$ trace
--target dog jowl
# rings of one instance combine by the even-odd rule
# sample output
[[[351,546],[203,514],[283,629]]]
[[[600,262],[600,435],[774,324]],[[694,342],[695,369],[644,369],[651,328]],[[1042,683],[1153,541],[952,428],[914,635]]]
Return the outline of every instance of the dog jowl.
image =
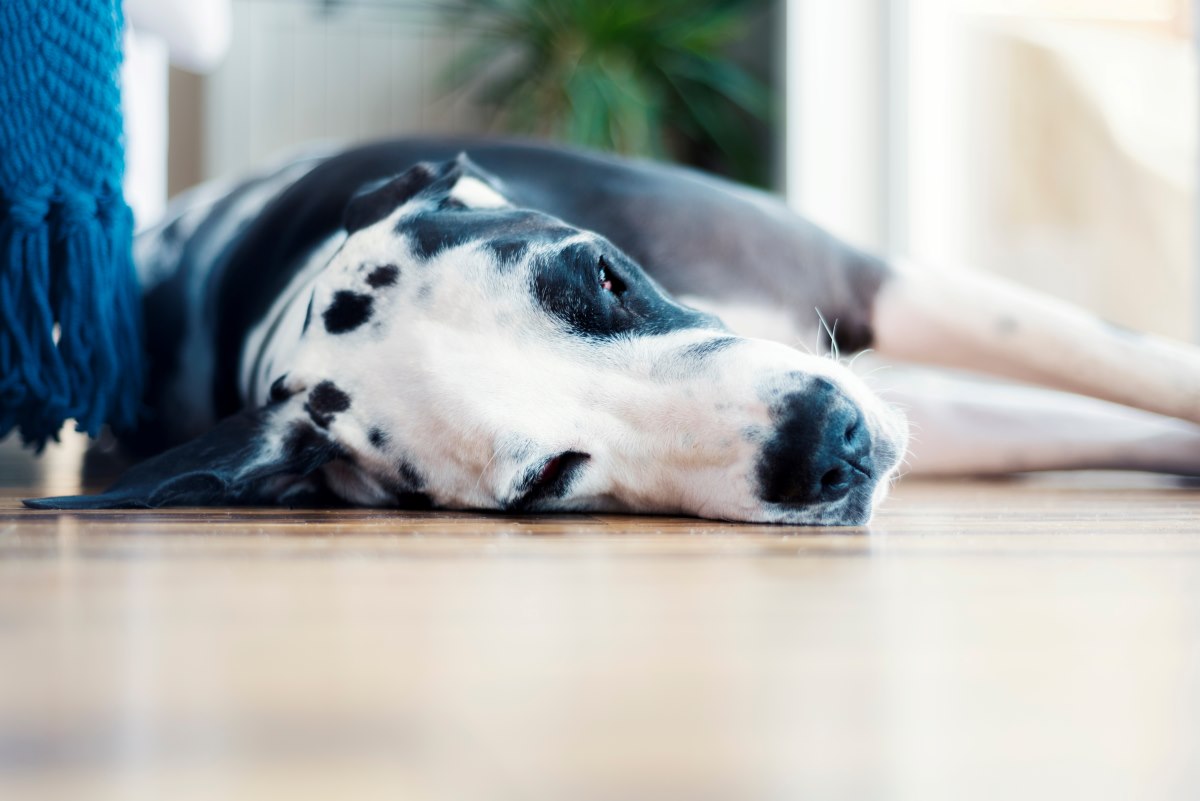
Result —
[[[346,207],[341,229],[317,246],[240,352],[244,411],[192,442],[145,461],[103,495],[33,502],[48,508],[292,502],[312,491],[328,492],[352,504],[543,511],[620,511],[688,514],[728,520],[840,525],[865,523],[886,492],[905,447],[906,423],[838,363],[771,342],[734,336],[715,318],[674,301],[636,263],[608,240],[544,213],[510,204],[500,182],[461,156],[445,163],[422,163],[355,196]]]

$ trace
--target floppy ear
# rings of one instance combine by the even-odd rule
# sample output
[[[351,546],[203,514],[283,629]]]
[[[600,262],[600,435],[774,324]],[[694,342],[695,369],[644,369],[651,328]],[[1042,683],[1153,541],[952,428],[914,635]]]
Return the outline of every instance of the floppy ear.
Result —
[[[338,456],[340,447],[300,420],[291,422],[286,430],[273,430],[270,420],[275,410],[267,408],[232,415],[198,438],[135,465],[103,494],[84,496],[69,496],[24,500],[26,506],[36,509],[82,510],[120,508],[156,508],[168,506],[268,505],[278,502],[296,482]]]
[[[448,198],[460,181],[466,178],[475,179],[472,195],[488,206],[507,204],[501,193],[499,180],[478,166],[463,152],[454,159],[442,162],[419,162],[401,174],[381,184],[375,184],[353,196],[346,206],[343,223],[349,234],[386,218],[398,208],[419,195],[435,200]],[[469,197],[464,206],[474,206]]]

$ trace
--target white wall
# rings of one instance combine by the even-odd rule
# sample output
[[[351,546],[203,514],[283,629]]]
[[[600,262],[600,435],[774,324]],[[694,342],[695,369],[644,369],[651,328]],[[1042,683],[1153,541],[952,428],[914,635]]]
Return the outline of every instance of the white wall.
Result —
[[[234,3],[233,44],[226,62],[205,82],[205,124],[202,174],[206,177],[243,173],[300,144],[325,140],[358,140],[421,132],[458,132],[479,129],[479,114],[461,97],[449,98],[439,83],[448,64],[462,49],[466,37],[447,31],[437,23],[435,3],[386,3],[351,0],[327,13],[319,3],[278,0],[238,0]]]

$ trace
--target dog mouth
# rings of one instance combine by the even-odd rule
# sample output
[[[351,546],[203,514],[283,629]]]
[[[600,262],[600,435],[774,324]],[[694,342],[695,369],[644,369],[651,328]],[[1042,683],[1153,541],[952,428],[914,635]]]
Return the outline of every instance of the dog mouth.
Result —
[[[541,460],[528,467],[518,486],[517,495],[504,507],[508,511],[524,511],[537,508],[547,501],[565,499],[591,459],[590,454],[577,451],[565,451]]]

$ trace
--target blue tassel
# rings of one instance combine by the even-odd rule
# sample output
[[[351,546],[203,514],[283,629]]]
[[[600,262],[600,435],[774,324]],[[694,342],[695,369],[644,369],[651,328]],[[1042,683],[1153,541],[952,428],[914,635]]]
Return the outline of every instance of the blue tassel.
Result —
[[[120,194],[112,193],[99,202],[84,194],[53,202],[26,197],[10,206],[0,225],[0,251],[5,257],[6,269],[0,272],[0,315],[6,323],[0,327],[0,438],[18,428],[23,443],[41,450],[48,439],[56,439],[64,420],[75,418],[77,429],[95,436],[107,421],[119,429],[132,427],[138,414],[143,382],[139,299],[131,251],[132,217]]]

